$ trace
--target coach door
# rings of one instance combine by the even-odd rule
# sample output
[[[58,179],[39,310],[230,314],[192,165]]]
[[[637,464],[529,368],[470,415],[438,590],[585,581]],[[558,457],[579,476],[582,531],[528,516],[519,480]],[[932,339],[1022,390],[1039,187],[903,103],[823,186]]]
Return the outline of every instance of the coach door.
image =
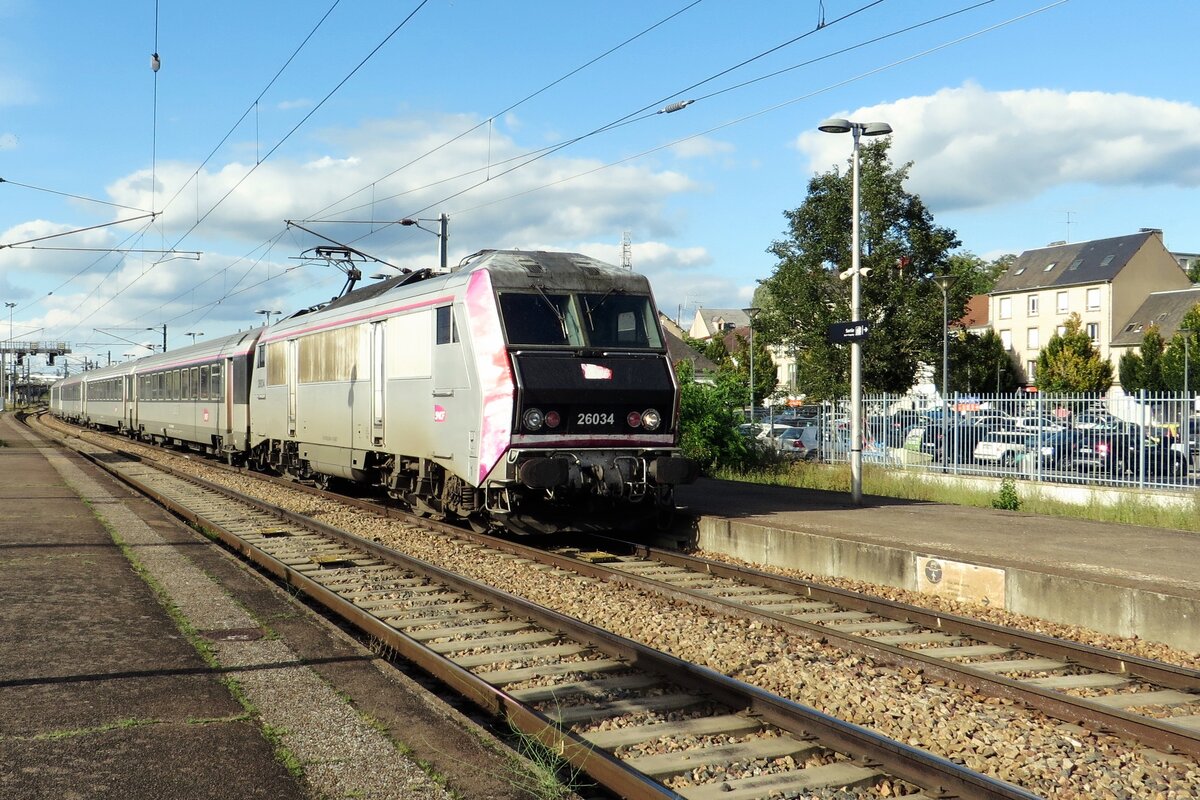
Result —
[[[286,374],[288,397],[287,409],[288,419],[288,436],[296,436],[297,398],[298,354],[298,340],[292,339],[286,342],[286,361],[287,365]]]
[[[124,402],[126,413],[126,425],[129,430],[133,430],[136,424],[136,417],[135,386],[136,384],[135,377],[131,374],[125,376],[125,383]]]
[[[371,384],[372,388],[371,403],[371,434],[373,443],[377,445],[382,444],[384,439],[384,419],[386,378],[384,365],[385,345],[385,321],[372,323],[371,328],[372,341],[371,348]]]

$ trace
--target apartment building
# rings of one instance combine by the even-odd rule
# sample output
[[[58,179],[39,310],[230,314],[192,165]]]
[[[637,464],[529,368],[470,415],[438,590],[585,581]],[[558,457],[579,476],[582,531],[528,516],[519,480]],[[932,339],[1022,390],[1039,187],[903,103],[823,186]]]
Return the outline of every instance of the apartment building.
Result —
[[[1161,230],[1145,228],[1135,234],[1075,243],[1060,243],[1024,252],[998,280],[988,299],[991,324],[1029,385],[1036,381],[1036,362],[1041,348],[1057,333],[1061,333],[1068,315],[1077,312],[1102,358],[1112,360],[1111,343],[1151,293],[1191,288],[1191,283],[1173,255],[1164,247]]]

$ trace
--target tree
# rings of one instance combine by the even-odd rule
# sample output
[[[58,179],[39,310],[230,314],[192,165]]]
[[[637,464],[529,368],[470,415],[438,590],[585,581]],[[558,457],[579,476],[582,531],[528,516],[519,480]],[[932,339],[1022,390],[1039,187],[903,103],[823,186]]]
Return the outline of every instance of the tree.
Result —
[[[948,256],[948,272],[956,277],[959,284],[968,297],[975,295],[990,293],[999,278],[1018,257],[1014,254],[1004,255],[990,262],[968,251],[964,251]]]
[[[1015,391],[1021,383],[1015,367],[998,334],[990,329],[981,334],[967,332],[951,333],[948,341],[949,369],[948,391],[968,394],[1005,393]],[[940,357],[934,361],[934,384],[941,388],[942,361]]]
[[[753,336],[754,344],[754,381],[753,406],[758,409],[764,399],[771,396],[775,391],[777,383],[777,370],[768,348],[768,342],[756,329]],[[731,372],[737,386],[742,387],[742,393],[748,396],[746,389],[750,380],[750,350],[748,338],[735,333],[736,350],[722,367],[722,371]]]
[[[1187,276],[1192,283],[1196,284],[1200,283],[1200,258],[1193,258],[1187,270]]]
[[[1184,358],[1188,357],[1188,367],[1187,372],[1188,382],[1187,391],[1194,391],[1200,383],[1200,304],[1196,304],[1185,314],[1177,331],[1167,346],[1162,359],[1162,369],[1164,382],[1169,389],[1184,391]],[[1186,337],[1187,342],[1186,347],[1184,341]]]
[[[738,406],[722,384],[711,386],[696,383],[690,362],[682,361],[675,367],[681,390],[679,419],[681,448],[686,456],[694,460],[706,475],[723,466],[744,466],[750,457],[749,448],[737,429],[741,419]]]
[[[1054,335],[1038,355],[1036,383],[1039,390],[1045,392],[1102,392],[1107,390],[1112,382],[1112,366],[1109,361],[1101,359],[1089,336],[1082,329],[1082,322],[1078,313],[1073,313],[1066,320],[1063,333]]]
[[[1123,389],[1128,392],[1147,391],[1163,391],[1168,387],[1163,369],[1165,344],[1157,326],[1152,324],[1145,332],[1139,353],[1129,352],[1123,355],[1119,363],[1119,372]]]
[[[912,163],[895,168],[888,157],[889,141],[869,142],[860,148],[861,266],[872,271],[861,279],[861,318],[872,322],[875,330],[863,344],[863,385],[867,391],[904,392],[912,386],[919,361],[941,356],[942,293],[929,277],[949,270],[949,252],[961,244],[953,230],[937,226],[920,198],[902,187]],[[851,266],[852,174],[835,169],[811,178],[803,205],[784,213],[788,221],[787,237],[773,242],[769,250],[779,259],[773,274],[763,282],[762,311],[755,329],[796,354],[799,386],[814,400],[847,395],[849,384],[849,359],[846,347],[825,342],[829,324],[850,321],[850,280],[838,280],[838,274]],[[949,318],[959,319],[971,287],[956,285],[949,290]]]

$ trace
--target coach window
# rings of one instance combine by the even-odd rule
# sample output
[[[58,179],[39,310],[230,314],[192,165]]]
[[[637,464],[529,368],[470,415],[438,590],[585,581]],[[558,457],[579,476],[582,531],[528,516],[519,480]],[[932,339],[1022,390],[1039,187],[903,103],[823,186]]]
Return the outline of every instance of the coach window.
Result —
[[[200,400],[208,400],[209,366],[202,366],[200,369]]]
[[[257,349],[256,368],[261,368],[266,366],[266,344],[260,344]]]
[[[220,399],[223,397],[222,386],[222,365],[219,363],[212,365],[210,372],[210,379],[211,383],[210,390],[210,397],[214,399]]]
[[[183,368],[181,375],[181,391],[182,399],[187,400],[192,400],[192,382],[191,377],[192,371],[187,368]]]
[[[172,397],[173,400],[181,400],[181,379],[180,370],[173,370],[171,373]]]
[[[192,391],[190,397],[193,400],[198,399],[200,390],[200,380],[199,367],[192,367],[190,370]]]
[[[460,341],[452,306],[444,306],[436,308],[436,344],[456,343]]]

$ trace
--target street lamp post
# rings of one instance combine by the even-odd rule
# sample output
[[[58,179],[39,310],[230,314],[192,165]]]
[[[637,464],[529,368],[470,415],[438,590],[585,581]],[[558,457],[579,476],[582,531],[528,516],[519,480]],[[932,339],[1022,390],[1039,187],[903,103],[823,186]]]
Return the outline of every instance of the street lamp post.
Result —
[[[196,337],[206,335],[202,332],[188,332],[184,334],[191,337],[191,344],[194,345],[195,343]]]
[[[851,322],[858,322],[860,314],[860,292],[861,286],[860,253],[859,143],[861,135],[870,136],[884,135],[893,132],[889,124],[880,122],[858,123],[839,118],[830,118],[818,125],[820,131],[828,133],[852,133],[853,139],[852,160],[852,213],[851,276]],[[851,385],[850,438],[851,498],[855,505],[862,504],[862,439],[863,435],[862,404],[861,343],[856,340],[851,342],[850,359]]]
[[[755,394],[754,371],[754,320],[762,308],[754,307],[749,307],[742,310],[747,314],[749,321],[749,377],[750,391],[749,395],[750,399],[750,423],[755,422]]]
[[[3,378],[5,382],[6,386],[1,388],[6,388],[4,395],[8,404],[11,404],[13,400],[13,382],[10,378],[7,368],[5,368]],[[11,350],[13,345],[13,310],[18,303],[13,302],[5,302],[5,306],[9,309],[10,321],[10,325],[7,350]],[[13,369],[15,372],[16,366],[16,360],[14,356],[13,361]]]
[[[270,319],[271,315],[281,315],[283,312],[276,310],[256,310],[255,313],[264,315],[265,321],[265,325],[269,326],[271,323]]]
[[[948,463],[948,413],[949,409],[948,396],[948,370],[949,366],[948,353],[948,291],[958,278],[953,275],[947,274],[933,277],[943,295],[942,358],[942,386],[941,391],[943,408],[941,416],[943,467]]]

